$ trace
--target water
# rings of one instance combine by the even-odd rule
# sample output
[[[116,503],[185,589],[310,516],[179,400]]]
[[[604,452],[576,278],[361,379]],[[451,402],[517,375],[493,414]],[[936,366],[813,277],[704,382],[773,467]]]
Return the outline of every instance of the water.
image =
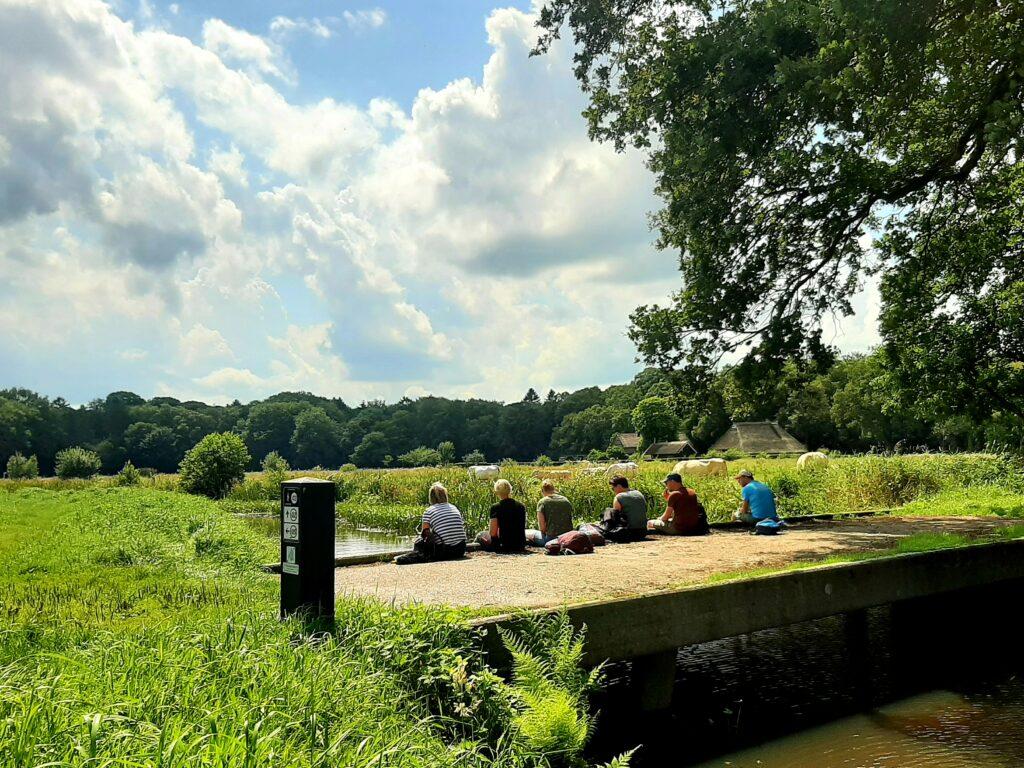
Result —
[[[607,688],[595,698],[600,714],[591,755],[600,760],[641,744],[632,764],[637,768],[692,766],[703,768],[938,768],[1024,766],[1024,684],[1016,621],[1022,584],[1010,583],[1000,587],[895,604],[681,649],[677,657],[675,696],[668,713],[637,715],[628,662],[609,666]]]
[[[376,531],[359,529],[338,521],[335,533],[335,557],[369,554],[406,548],[411,546],[411,537]],[[280,536],[280,519],[277,515],[245,517],[247,524],[277,540]]]
[[[1018,768],[1024,764],[1024,687],[1018,679],[986,686],[984,691],[965,693],[941,690],[916,696],[794,735],[702,763],[698,768],[931,768]]]

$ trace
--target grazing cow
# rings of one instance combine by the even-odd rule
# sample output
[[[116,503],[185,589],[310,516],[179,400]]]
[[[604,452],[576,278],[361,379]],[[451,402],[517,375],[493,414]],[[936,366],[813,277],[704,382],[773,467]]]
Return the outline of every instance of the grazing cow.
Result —
[[[797,463],[798,468],[803,469],[812,468],[818,466],[826,466],[829,462],[829,457],[823,453],[815,451],[816,452],[808,452],[803,454],[798,458]]]
[[[634,475],[638,470],[638,465],[633,462],[625,462],[621,463],[616,463],[611,465],[605,469],[604,474],[609,477]]]
[[[475,479],[481,480],[497,479],[500,473],[500,468],[495,465],[474,465],[469,468],[469,475]]]
[[[696,477],[707,476],[727,476],[727,463],[724,459],[716,458],[702,459],[684,460],[677,463],[674,468],[674,472],[684,476]]]

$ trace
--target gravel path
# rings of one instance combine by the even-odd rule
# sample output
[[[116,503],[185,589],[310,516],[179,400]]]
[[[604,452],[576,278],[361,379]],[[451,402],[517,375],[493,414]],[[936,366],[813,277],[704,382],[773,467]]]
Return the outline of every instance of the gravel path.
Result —
[[[400,604],[416,603],[489,608],[538,608],[654,592],[704,580],[712,574],[819,560],[831,554],[892,547],[897,539],[917,532],[943,532],[979,537],[1009,523],[998,518],[881,517],[832,522],[805,522],[778,536],[755,536],[740,531],[714,531],[707,537],[653,537],[641,543],[607,545],[591,555],[550,557],[537,550],[521,555],[474,553],[459,561],[397,566],[391,563],[337,568],[335,582],[338,595],[369,596]]]

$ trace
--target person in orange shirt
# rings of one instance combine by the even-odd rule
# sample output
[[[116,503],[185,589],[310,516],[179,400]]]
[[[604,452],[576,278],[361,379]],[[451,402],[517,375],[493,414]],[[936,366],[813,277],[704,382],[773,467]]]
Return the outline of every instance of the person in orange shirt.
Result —
[[[681,474],[669,473],[664,480],[666,509],[661,517],[648,522],[648,528],[653,533],[667,535],[703,535],[709,532],[706,512],[700,503],[694,490],[683,485]]]

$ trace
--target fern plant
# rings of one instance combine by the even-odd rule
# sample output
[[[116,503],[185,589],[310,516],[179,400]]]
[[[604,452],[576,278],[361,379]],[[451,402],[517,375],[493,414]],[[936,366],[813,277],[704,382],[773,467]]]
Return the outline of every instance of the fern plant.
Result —
[[[511,741],[524,756],[545,756],[552,765],[583,766],[583,751],[593,732],[596,720],[589,710],[588,695],[600,685],[602,674],[601,666],[589,671],[583,667],[585,634],[573,627],[565,613],[556,617],[526,619],[517,629],[501,629],[503,642],[511,656],[513,664],[511,694],[516,713],[512,718],[513,736]],[[629,755],[624,755],[611,765],[621,767],[628,765]]]

